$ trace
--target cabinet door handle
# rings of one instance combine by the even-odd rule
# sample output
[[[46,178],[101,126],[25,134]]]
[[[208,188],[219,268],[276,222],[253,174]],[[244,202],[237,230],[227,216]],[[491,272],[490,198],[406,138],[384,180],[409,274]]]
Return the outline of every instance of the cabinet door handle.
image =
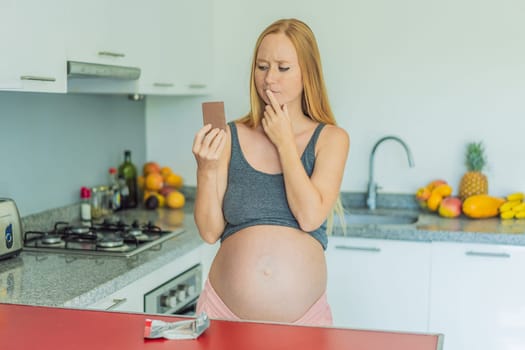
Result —
[[[366,247],[356,246],[342,245],[338,245],[335,247],[336,249],[345,250],[362,251],[369,252],[373,252],[377,253],[381,251],[381,249],[377,247]]]
[[[470,256],[485,257],[498,258],[509,258],[512,256],[508,253],[486,252],[474,251],[473,251],[467,251],[465,254],[465,255]]]
[[[111,305],[108,308],[104,309],[108,311],[114,309],[120,305],[127,301],[127,298],[117,298],[113,299],[113,304]]]
[[[152,84],[156,87],[172,87],[175,85],[172,83],[166,83],[160,82],[156,82]]]
[[[195,84],[189,84],[188,87],[194,89],[200,89],[205,88],[208,86],[205,84],[193,83]]]
[[[57,79],[53,77],[35,76],[29,75],[25,75],[20,77],[21,80],[41,81],[48,82],[55,82],[56,80]]]
[[[120,53],[107,51],[100,51],[99,50],[98,55],[103,56],[118,57],[123,58],[121,57],[125,57],[125,55],[124,53]]]

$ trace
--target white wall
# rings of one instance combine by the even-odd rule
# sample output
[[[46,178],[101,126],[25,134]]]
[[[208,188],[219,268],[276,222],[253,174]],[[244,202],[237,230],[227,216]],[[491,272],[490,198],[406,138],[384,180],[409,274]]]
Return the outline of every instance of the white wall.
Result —
[[[214,69],[215,93],[204,98],[170,98],[148,97],[146,104],[146,158],[169,165],[183,175],[187,184],[195,185],[195,162],[191,153],[192,137],[201,124],[200,102],[204,100],[224,100],[229,121],[247,112],[249,65],[256,38],[266,25],[281,17],[297,17],[307,22],[315,32],[321,51],[330,98],[339,123],[351,135],[351,149],[342,187],[343,191],[365,192],[368,173],[368,158],[374,143],[381,137],[388,134],[400,136],[410,145],[417,167],[409,169],[402,147],[390,141],[380,146],[376,159],[376,179],[386,193],[411,193],[431,179],[444,178],[456,188],[464,169],[464,149],[468,141],[483,141],[486,146],[489,164],[487,171],[491,194],[503,195],[516,190],[525,190],[525,162],[521,155],[525,145],[525,21],[525,3],[521,0],[445,0],[438,2],[426,0],[331,0],[321,1],[303,0],[278,1],[216,0],[214,6]]]

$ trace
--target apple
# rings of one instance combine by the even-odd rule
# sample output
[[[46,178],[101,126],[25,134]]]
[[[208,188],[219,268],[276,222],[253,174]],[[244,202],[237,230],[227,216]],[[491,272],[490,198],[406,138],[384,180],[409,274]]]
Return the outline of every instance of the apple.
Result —
[[[443,217],[452,218],[457,217],[461,214],[462,210],[462,202],[460,198],[456,197],[446,197],[441,200],[438,211],[439,215]]]

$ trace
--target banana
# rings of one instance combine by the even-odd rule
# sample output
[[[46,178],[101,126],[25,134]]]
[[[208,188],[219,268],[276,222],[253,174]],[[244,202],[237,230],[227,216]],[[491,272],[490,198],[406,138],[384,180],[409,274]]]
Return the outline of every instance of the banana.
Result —
[[[512,211],[517,212],[521,212],[525,211],[525,203],[520,203],[522,204],[517,205],[512,208]]]
[[[511,211],[505,211],[500,213],[500,218],[505,220],[508,219],[512,219],[514,218],[516,213],[514,211],[510,210]]]
[[[514,216],[515,216],[516,219],[525,219],[525,211],[519,211],[521,212],[516,212]]]
[[[524,199],[525,198],[525,194],[522,192],[517,192],[507,195],[506,199],[509,201],[520,200],[520,201]]]
[[[499,209],[501,211],[499,212],[504,212],[512,210],[514,210],[512,209],[523,203],[519,200],[510,200],[512,201],[508,201],[501,205]]]

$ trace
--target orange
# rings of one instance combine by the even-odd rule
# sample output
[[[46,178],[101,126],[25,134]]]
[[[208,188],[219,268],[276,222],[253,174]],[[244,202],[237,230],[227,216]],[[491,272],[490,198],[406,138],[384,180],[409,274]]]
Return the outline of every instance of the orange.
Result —
[[[145,181],[145,187],[147,190],[156,191],[160,190],[163,186],[163,179],[160,173],[151,173],[146,176]]]
[[[146,176],[151,173],[160,173],[160,166],[155,162],[148,162],[144,164],[143,169],[143,175]]]
[[[169,186],[179,189],[182,187],[183,183],[183,179],[180,175],[173,173],[172,173],[165,178],[165,182],[167,186]]]
[[[172,169],[170,167],[166,166],[165,166],[160,169],[160,172],[164,179],[166,179],[171,173],[172,175]]]
[[[173,209],[178,209],[183,207],[185,203],[185,198],[183,194],[181,192],[177,191],[172,191],[167,195],[166,200],[166,206]]]

